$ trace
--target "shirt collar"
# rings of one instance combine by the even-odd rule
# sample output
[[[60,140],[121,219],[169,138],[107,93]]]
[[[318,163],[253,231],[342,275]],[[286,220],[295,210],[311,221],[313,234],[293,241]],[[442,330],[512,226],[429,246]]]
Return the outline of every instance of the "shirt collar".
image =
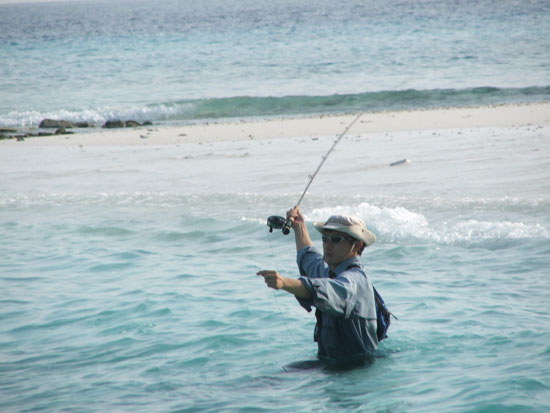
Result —
[[[361,266],[361,261],[360,256],[354,256],[341,262],[334,270],[334,272],[338,275],[345,271],[351,266]]]

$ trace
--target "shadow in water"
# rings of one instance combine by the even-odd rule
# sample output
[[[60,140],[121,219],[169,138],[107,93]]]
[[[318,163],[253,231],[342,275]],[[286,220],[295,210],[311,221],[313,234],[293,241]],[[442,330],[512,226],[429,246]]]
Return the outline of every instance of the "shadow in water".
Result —
[[[352,360],[336,360],[320,359],[299,361],[291,363],[282,369],[286,372],[292,372],[314,370],[318,370],[326,372],[342,372],[369,367],[374,363],[375,357],[371,355],[370,357]]]

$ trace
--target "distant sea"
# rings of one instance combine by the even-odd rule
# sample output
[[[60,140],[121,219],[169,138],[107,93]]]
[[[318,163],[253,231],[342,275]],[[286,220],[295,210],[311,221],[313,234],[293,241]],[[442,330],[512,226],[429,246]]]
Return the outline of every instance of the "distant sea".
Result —
[[[163,122],[191,122],[209,119],[239,118],[480,105],[546,101],[550,100],[550,5],[549,1],[509,0],[396,0],[336,0],[241,0],[234,2],[219,0],[136,0],[106,1],[75,0],[24,4],[0,4],[0,127],[35,127],[45,117],[100,124],[111,119],[130,119]]]
[[[361,259],[369,276],[397,317],[371,362],[353,369],[315,363],[314,315],[304,311],[290,294],[268,290],[255,273],[260,269],[276,269],[287,276],[297,276],[293,238],[276,231],[270,234],[265,221],[269,215],[282,215],[297,202],[310,176],[334,141],[334,136],[295,136],[287,139],[116,146],[75,145],[42,146],[0,141],[0,412],[404,412],[547,413],[550,402],[550,126],[520,125],[506,128],[473,128],[358,134],[351,130],[328,158],[301,204],[316,246],[322,243],[311,223],[342,212],[360,216],[378,238]],[[35,127],[43,116],[95,122],[121,117],[167,124],[225,119],[543,101],[549,97],[549,3],[542,1],[260,1],[154,1],[67,2],[0,5],[0,126]]]

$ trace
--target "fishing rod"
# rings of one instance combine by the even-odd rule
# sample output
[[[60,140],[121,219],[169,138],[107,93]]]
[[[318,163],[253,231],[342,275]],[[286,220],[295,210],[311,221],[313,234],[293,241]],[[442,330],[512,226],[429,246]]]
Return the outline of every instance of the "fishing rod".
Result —
[[[310,178],[295,207],[298,207],[301,203],[314,179],[326,160],[340,141],[363,114],[361,113],[355,117],[352,121],[338,137],[325,155],[323,156],[321,161],[314,173],[308,177]],[[267,220],[267,225],[269,228],[269,232],[271,232],[275,229],[281,229],[283,234],[285,235],[289,234],[291,226],[293,225],[293,218],[289,216],[286,220],[283,216],[269,216]]]

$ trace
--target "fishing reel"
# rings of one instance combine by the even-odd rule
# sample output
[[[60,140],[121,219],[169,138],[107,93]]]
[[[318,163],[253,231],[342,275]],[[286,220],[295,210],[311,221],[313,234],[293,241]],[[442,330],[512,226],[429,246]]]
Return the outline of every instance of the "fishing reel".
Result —
[[[269,232],[272,233],[274,228],[275,229],[281,229],[284,235],[288,235],[290,231],[290,227],[292,226],[293,222],[292,218],[288,219],[288,220],[281,216],[274,216],[276,215],[268,217],[267,221],[267,225],[269,228]]]

